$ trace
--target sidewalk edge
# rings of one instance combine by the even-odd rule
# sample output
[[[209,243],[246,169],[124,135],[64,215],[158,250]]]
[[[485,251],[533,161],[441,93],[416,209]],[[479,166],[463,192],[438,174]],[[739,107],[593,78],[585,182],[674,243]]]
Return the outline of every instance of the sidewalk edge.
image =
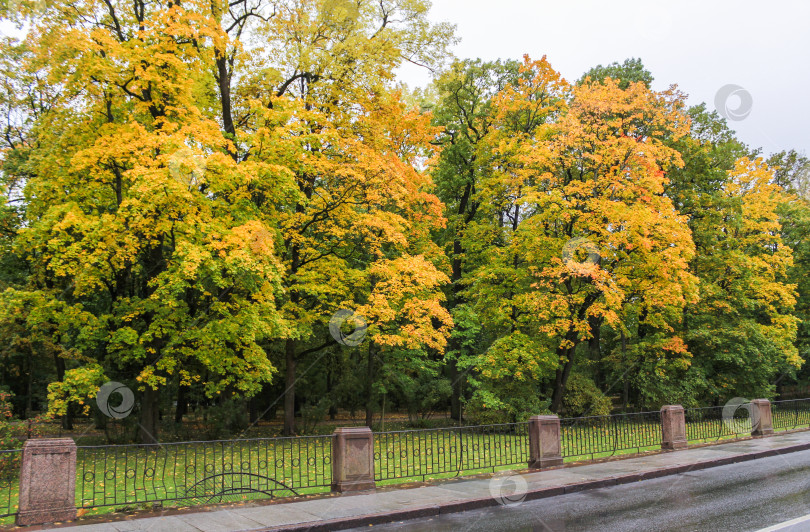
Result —
[[[619,485],[727,465],[801,451],[810,450],[810,442],[787,447],[754,452],[699,462],[692,464],[671,466],[642,473],[634,473],[554,487],[531,490],[526,493],[525,501],[537,500],[565,494]],[[494,497],[486,497],[429,506],[410,508],[388,513],[371,514],[304,523],[276,526],[260,529],[269,532],[327,532],[362,527],[474,510],[496,506],[500,504]]]

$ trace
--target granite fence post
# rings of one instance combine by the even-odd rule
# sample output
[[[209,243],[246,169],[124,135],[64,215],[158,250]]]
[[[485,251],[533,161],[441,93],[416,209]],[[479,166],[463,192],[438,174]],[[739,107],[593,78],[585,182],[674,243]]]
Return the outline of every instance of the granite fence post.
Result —
[[[563,459],[561,452],[560,420],[556,415],[550,416],[534,416],[529,419],[529,441],[530,459],[528,464],[529,468],[535,469],[539,469],[563,465]]]
[[[374,446],[373,434],[368,427],[356,428],[341,427],[334,430],[332,442],[332,491],[341,492],[348,492],[372,490],[376,487],[374,479]]]
[[[764,436],[774,434],[772,419],[772,413],[770,400],[765,399],[756,399],[751,402],[751,406],[752,436]]]
[[[687,447],[685,420],[685,411],[681,405],[666,405],[661,408],[662,442],[662,449],[669,450],[673,450],[682,449]]]
[[[23,446],[19,493],[19,508],[17,518],[17,525],[32,525],[74,520],[78,514],[75,505],[76,445],[72,439],[28,439]]]

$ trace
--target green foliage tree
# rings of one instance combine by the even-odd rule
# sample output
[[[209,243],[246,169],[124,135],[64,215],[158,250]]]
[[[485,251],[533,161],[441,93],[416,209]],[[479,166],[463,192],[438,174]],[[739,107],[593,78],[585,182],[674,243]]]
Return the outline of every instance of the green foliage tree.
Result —
[[[776,211],[783,198],[781,188],[773,183],[773,174],[762,161],[749,159],[747,148],[738,141],[716,113],[708,113],[703,105],[690,109],[691,133],[675,145],[686,161],[684,168],[673,173],[668,191],[680,211],[688,217],[697,251],[689,269],[699,278],[700,300],[684,310],[683,333],[692,357],[689,367],[678,369],[662,380],[668,383],[656,389],[661,383],[647,382],[643,393],[650,398],[696,404],[705,396],[719,401],[746,395],[771,396],[773,382],[780,371],[801,364],[792,342],[797,324],[793,315],[794,295],[787,274],[791,261],[791,249],[782,242]]]
[[[491,156],[487,142],[493,130],[494,116],[492,105],[492,98],[517,78],[520,64],[516,61],[500,62],[458,61],[434,83],[437,101],[433,109],[435,123],[443,128],[437,139],[442,151],[433,171],[439,198],[443,201],[448,222],[446,229],[438,233],[438,242],[444,249],[451,263],[451,281],[448,307],[454,319],[455,326],[450,337],[446,361],[453,389],[451,397],[451,418],[461,420],[463,392],[467,376],[459,370],[459,362],[472,357],[481,346],[477,333],[477,318],[471,315],[471,310],[465,303],[463,292],[463,281],[477,265],[466,256],[469,239],[467,232],[470,225],[479,218],[481,183],[491,168]]]
[[[793,265],[789,268],[788,281],[796,287],[797,299],[793,313],[799,320],[795,344],[802,359],[807,360],[810,355],[810,280],[806,274],[810,265],[810,206],[807,187],[810,182],[810,161],[802,155],[792,150],[775,154],[768,159],[768,166],[774,170],[774,182],[783,188],[787,193],[777,209],[780,219],[782,241],[793,250]],[[800,373],[795,366],[786,364],[775,383],[778,391],[785,383],[799,381],[803,383],[808,382],[807,364],[803,366]]]
[[[585,73],[578,83],[584,83],[589,79],[593,81],[603,82],[607,79],[612,79],[617,81],[620,89],[625,90],[629,88],[632,83],[642,83],[649,89],[654,79],[653,75],[643,64],[641,58],[629,58],[620,63],[614,62],[604,66],[600,64],[592,68]]]

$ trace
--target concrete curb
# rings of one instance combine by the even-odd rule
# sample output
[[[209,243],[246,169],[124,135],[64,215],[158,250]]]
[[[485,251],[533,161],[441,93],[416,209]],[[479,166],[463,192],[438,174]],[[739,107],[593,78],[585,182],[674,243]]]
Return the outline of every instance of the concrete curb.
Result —
[[[782,448],[741,454],[734,456],[698,462],[692,464],[671,466],[642,473],[636,473],[560,486],[530,490],[526,493],[525,501],[537,500],[565,494],[625,484],[705,469],[797,452],[810,450],[810,442]],[[400,521],[468,511],[497,506],[500,504],[494,497],[487,497],[407,509],[393,512],[372,514],[290,525],[286,525],[264,528],[263,531],[305,532],[325,532],[377,525]]]

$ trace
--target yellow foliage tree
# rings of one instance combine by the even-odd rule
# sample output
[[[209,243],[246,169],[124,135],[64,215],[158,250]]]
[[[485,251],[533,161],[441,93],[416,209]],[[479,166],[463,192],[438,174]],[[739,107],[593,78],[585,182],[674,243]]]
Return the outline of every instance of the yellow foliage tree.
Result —
[[[642,305],[648,324],[671,332],[668,310],[682,307],[694,298],[695,282],[687,267],[694,250],[689,229],[664,193],[667,168],[681,164],[679,154],[664,143],[666,139],[683,135],[687,124],[681,112],[681,97],[675,92],[652,93],[643,83],[632,84],[624,91],[612,80],[569,87],[545,60],[534,62],[526,58],[522,80],[494,100],[499,111],[498,132],[491,142],[495,163],[484,188],[491,211],[489,222],[480,224],[475,235],[481,265],[470,282],[470,292],[476,295],[478,312],[502,331],[490,349],[473,363],[486,374],[515,378],[553,379],[551,410],[559,411],[577,345],[591,337],[593,328],[604,322],[620,328],[624,310],[630,305]],[[663,348],[683,353],[684,345],[675,338]]]

